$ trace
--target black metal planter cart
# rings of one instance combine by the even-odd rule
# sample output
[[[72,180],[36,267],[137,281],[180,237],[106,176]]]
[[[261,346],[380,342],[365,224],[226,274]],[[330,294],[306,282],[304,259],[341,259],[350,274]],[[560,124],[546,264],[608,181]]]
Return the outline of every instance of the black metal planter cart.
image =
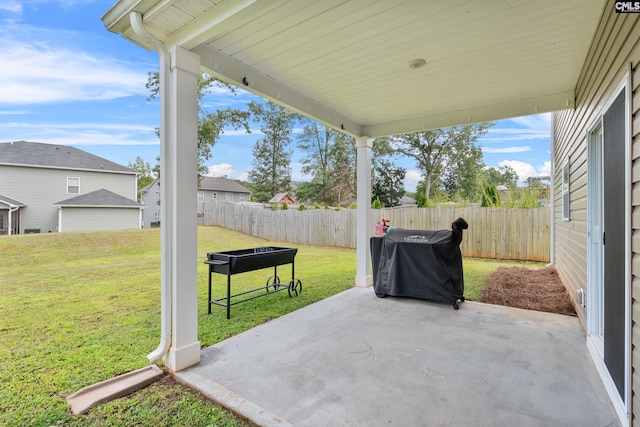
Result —
[[[208,314],[211,314],[212,305],[226,307],[226,318],[230,319],[230,306],[272,294],[287,289],[289,297],[298,296],[302,291],[302,282],[295,279],[295,256],[298,248],[270,247],[259,247],[254,248],[208,253],[205,262],[209,267],[208,290]],[[273,274],[267,280],[264,286],[235,294],[231,294],[231,275],[272,267],[274,268]],[[227,274],[227,287],[226,298],[212,299],[212,273]],[[286,285],[281,283],[277,271],[277,266],[291,263],[291,281]]]

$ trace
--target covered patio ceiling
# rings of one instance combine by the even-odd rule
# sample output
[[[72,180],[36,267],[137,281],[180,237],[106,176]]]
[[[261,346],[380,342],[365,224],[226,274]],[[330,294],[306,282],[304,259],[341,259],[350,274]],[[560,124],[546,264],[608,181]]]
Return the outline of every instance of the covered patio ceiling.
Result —
[[[577,82],[606,0],[314,0],[121,0],[101,18],[108,29],[148,49],[152,48],[148,41],[134,32],[130,22],[130,12],[139,12],[148,31],[167,46],[177,45],[198,54],[204,71],[265,98],[281,104],[354,136],[375,137],[487,120],[493,120],[559,110],[573,107]]]

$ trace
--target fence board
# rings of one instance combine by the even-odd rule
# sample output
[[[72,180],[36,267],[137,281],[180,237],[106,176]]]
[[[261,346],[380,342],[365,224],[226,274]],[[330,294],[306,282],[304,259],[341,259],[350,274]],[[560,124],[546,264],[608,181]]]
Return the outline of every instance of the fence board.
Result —
[[[374,221],[384,218],[389,219],[391,227],[429,230],[450,229],[455,218],[462,217],[469,223],[469,229],[464,233],[461,248],[464,256],[471,257],[537,261],[548,262],[550,250],[550,210],[546,208],[522,209],[469,207],[465,208],[432,208],[399,207],[373,210]],[[333,210],[325,209],[273,211],[265,208],[222,201],[213,201],[206,204],[204,216],[199,218],[199,225],[220,226],[272,241],[355,248],[356,242],[356,209]]]

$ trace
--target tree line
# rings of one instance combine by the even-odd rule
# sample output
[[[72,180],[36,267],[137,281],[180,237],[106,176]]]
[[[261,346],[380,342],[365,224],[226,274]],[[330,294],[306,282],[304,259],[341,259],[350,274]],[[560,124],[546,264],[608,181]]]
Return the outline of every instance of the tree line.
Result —
[[[228,108],[209,111],[202,101],[205,95],[215,89],[226,88],[233,94],[237,93],[235,87],[203,73],[198,80],[198,179],[208,173],[207,163],[212,157],[211,151],[226,129],[243,130],[251,134],[251,123],[259,124],[262,137],[257,140],[253,148],[252,167],[248,174],[248,182],[240,182],[250,189],[254,202],[268,202],[275,194],[288,192],[298,204],[311,204],[327,206],[349,206],[356,201],[356,151],[354,138],[269,101],[251,101],[243,108]],[[462,201],[495,204],[496,186],[503,185],[514,190],[517,186],[518,176],[511,167],[494,168],[485,166],[478,139],[487,132],[494,123],[483,122],[380,138],[373,140],[372,159],[372,203],[387,207],[397,206],[406,193],[403,184],[407,170],[396,163],[403,156],[414,160],[422,178],[413,197],[419,206],[428,206],[437,201]],[[154,168],[138,156],[129,166],[139,172],[139,189],[148,185],[160,174],[158,157]],[[311,181],[294,183],[291,178],[291,164],[293,143],[302,154],[302,173],[311,177]],[[146,88],[150,91],[149,101],[159,96],[159,75],[149,72]]]

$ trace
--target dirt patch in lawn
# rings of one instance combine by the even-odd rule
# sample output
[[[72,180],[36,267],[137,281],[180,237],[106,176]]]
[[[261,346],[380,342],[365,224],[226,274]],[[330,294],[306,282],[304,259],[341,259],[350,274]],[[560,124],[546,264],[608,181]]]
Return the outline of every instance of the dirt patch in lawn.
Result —
[[[490,276],[485,287],[480,296],[480,300],[485,303],[495,304],[527,309],[575,316],[576,314],[569,295],[562,283],[555,269],[550,267],[535,269],[523,267],[498,267]]]

